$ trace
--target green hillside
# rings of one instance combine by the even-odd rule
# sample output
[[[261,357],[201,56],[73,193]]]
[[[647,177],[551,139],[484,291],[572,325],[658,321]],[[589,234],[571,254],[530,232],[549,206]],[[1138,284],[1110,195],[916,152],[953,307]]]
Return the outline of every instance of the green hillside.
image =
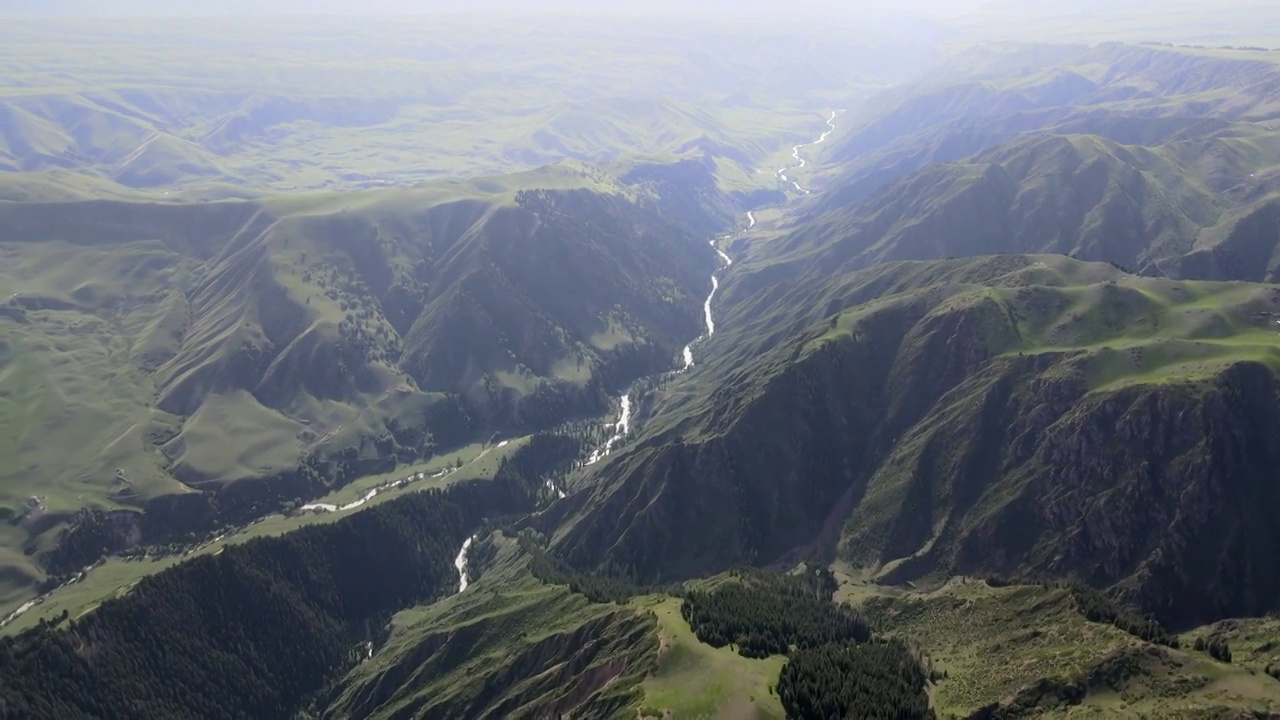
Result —
[[[408,714],[466,717],[529,717],[574,713],[596,717],[623,717],[636,699],[639,681],[652,669],[658,643],[653,615],[630,607],[593,603],[563,587],[542,584],[529,573],[529,556],[520,550],[518,540],[497,535],[488,551],[478,547],[473,557],[488,552],[494,556],[472,588],[441,603],[405,610],[391,619],[389,636],[374,658],[352,670],[326,707],[325,717],[396,717]]]
[[[59,575],[93,561],[101,546],[55,561],[41,560],[81,508],[148,510],[151,520],[125,515],[107,545],[110,550],[256,517],[293,498],[311,498],[358,478],[499,433],[525,432],[604,411],[617,388],[640,376],[672,367],[682,345],[700,332],[700,306],[714,261],[704,239],[728,222],[734,209],[703,164],[618,166],[616,176],[571,163],[515,176],[350,195],[296,196],[198,205],[92,201],[0,205],[6,298],[0,332],[5,361],[0,377],[0,450],[8,460],[2,478],[9,593],[25,591],[45,570]]]
[[[1116,2],[1076,16],[1013,6],[937,23],[829,11],[818,24],[793,7],[778,22],[546,16],[294,17],[11,21],[0,55],[0,676],[0,718],[707,718],[908,720],[1101,717],[1256,718],[1280,714],[1280,489],[1280,52],[1263,47],[1203,47],[1274,33],[1233,1],[1210,14],[1177,0],[1155,18]],[[1051,27],[1076,45],[1027,44]],[[1020,26],[1021,42],[977,42]]]
[[[1280,261],[1273,215],[1280,184],[1280,147],[1276,141],[1276,88],[1280,87],[1280,66],[1272,59],[1162,47],[1104,46],[1090,49],[1061,48],[991,51],[964,56],[934,84],[889,92],[885,102],[849,114],[849,125],[826,150],[828,191],[790,209],[772,224],[768,243],[746,244],[749,272],[725,290],[726,299],[753,293],[780,277],[853,270],[884,262],[974,256],[993,252],[1066,254],[1084,260],[1111,262],[1145,275],[1193,279],[1275,280]]]
[[[670,413],[598,472],[587,490],[571,498],[576,514],[557,536],[561,552],[584,567],[612,563],[642,578],[685,578],[743,563],[784,566],[799,560],[838,557],[896,583],[941,573],[1073,578],[1116,591],[1169,621],[1181,623],[1273,610],[1277,577],[1266,569],[1271,537],[1266,518],[1276,507],[1268,478],[1280,365],[1280,291],[1265,285],[1194,283],[1132,277],[1106,265],[1081,263],[1058,256],[997,256],[965,261],[893,264],[760,298],[764,326],[786,328],[788,308],[826,308],[805,329],[728,371],[733,356],[706,370],[727,372],[720,382],[698,373],[670,388]]]

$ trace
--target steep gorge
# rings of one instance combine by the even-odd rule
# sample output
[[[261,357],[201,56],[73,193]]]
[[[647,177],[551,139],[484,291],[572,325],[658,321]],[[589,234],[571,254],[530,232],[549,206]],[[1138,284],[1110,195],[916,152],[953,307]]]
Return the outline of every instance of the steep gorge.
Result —
[[[1269,480],[1276,452],[1266,440],[1280,430],[1277,335],[1270,326],[1280,295],[1265,287],[1174,285],[1060,258],[1007,256],[941,263],[950,282],[914,288],[840,312],[700,393],[684,419],[640,438],[605,466],[595,486],[570,498],[576,511],[558,539],[559,552],[581,567],[616,565],[646,581],[689,578],[744,563],[785,567],[799,560],[842,558],[892,581],[912,580],[938,571],[1030,579],[1067,577],[1116,590],[1168,621],[1181,624],[1274,610],[1278,578],[1264,561],[1278,546],[1264,519],[1279,508]],[[1162,333],[1143,337],[1113,307],[1131,292],[1136,303],[1152,291],[1176,300],[1146,309]],[[1205,319],[1194,298],[1222,297],[1228,318],[1257,349],[1236,345]],[[868,272],[908,278],[920,268],[908,262]]]

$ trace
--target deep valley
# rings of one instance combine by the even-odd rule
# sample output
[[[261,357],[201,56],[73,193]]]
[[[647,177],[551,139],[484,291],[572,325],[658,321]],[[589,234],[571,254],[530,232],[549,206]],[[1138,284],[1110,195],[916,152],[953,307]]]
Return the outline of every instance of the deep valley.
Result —
[[[1046,17],[993,3],[969,14],[837,20],[681,17],[656,6],[626,22],[583,14],[333,15],[274,7],[249,24],[235,11],[139,8],[98,21],[71,5],[13,19],[16,40],[0,56],[0,584],[0,718],[781,718],[1280,717],[1280,353],[1280,48],[1261,28],[1272,15],[1234,0],[1198,31],[1195,2],[1175,0],[1160,21],[1139,22],[1122,7]]]

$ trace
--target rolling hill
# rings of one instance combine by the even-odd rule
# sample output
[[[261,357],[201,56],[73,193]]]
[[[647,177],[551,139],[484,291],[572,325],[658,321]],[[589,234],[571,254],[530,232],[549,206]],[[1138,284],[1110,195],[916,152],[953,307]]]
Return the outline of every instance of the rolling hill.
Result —
[[[33,558],[60,573],[92,561],[102,547],[51,562],[47,556],[80,510],[147,510],[147,516],[124,514],[106,547],[110,550],[256,517],[286,500],[313,497],[353,479],[499,433],[525,432],[603,412],[615,391],[635,378],[673,366],[683,345],[700,333],[700,306],[715,257],[704,241],[737,213],[705,163],[687,162],[668,166],[620,165],[614,174],[571,163],[521,175],[350,195],[320,195],[202,204],[105,201],[0,204],[6,297],[0,324],[4,363],[0,381],[4,456],[14,459],[4,472],[5,540],[10,575],[20,587],[41,577]]]
[[[1280,72],[1270,53],[1235,53],[1164,47],[1103,46],[1085,50],[1036,46],[973,54],[946,71],[934,84],[888,91],[886,101],[847,119],[854,129],[840,132],[826,148],[828,164],[816,171],[826,190],[793,205],[734,246],[740,265],[722,290],[727,324],[752,322],[754,299],[784,280],[855,271],[885,262],[970,257],[993,253],[1057,253],[1088,261],[1105,261],[1140,274],[1178,279],[1272,281],[1280,276],[1280,227],[1273,222],[1280,189],[1280,148],[1275,131],[1280,113]]]

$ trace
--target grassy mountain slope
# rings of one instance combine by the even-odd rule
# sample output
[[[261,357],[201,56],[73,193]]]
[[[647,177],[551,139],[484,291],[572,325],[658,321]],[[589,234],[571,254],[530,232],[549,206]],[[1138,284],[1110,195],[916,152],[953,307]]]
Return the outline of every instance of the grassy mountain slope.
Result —
[[[860,200],[886,183],[933,163],[956,161],[1029,133],[1094,134],[1122,144],[1156,145],[1189,134],[1200,135],[1231,122],[1267,129],[1280,112],[1280,65],[1274,52],[1240,54],[1146,45],[1106,44],[1093,47],[1016,46],[995,50],[984,48],[955,58],[930,81],[896,87],[862,107],[852,108],[839,135],[823,151],[833,186],[817,203],[829,208]]]
[[[1270,482],[1280,362],[1280,294],[1263,285],[1181,283],[1128,276],[1110,267],[1050,256],[997,256],[964,261],[892,264],[822,283],[799,284],[765,324],[786,328],[788,308],[807,308],[820,319],[771,348],[758,341],[703,368],[726,373],[717,382],[694,374],[691,395],[674,386],[676,417],[654,423],[626,451],[611,458],[583,492],[571,497],[557,547],[580,565],[613,562],[643,577],[682,577],[743,562],[768,564],[833,553],[890,580],[910,580],[936,571],[1067,577],[1118,590],[1166,619],[1178,623],[1273,609],[1278,578],[1267,568],[1276,543],[1264,519],[1276,504]],[[736,343],[728,331],[719,346]]]
[[[842,588],[883,631],[916,643],[938,671],[945,674],[933,691],[934,706],[942,717],[981,717],[998,709],[1008,717],[1175,717],[1180,718],[1245,717],[1248,712],[1276,712],[1280,705],[1280,684],[1241,658],[1229,665],[1194,649],[1187,636],[1178,649],[1147,643],[1108,624],[1088,621],[1067,588],[1035,586],[994,587],[973,579],[957,578],[938,588],[917,590],[868,587],[856,581]],[[1233,634],[1233,647],[1245,647]]]
[[[353,670],[325,701],[324,717],[399,717],[414,715],[485,718],[558,716],[623,717],[636,701],[639,681],[651,670],[658,643],[653,615],[624,606],[592,603],[563,587],[542,584],[528,572],[528,559],[515,540],[498,535],[488,547],[493,556],[479,580],[465,592],[443,602],[401,612],[391,622],[390,635],[369,660]],[[477,546],[473,559],[486,551]]]
[[[936,82],[889,91],[874,107],[843,118],[837,140],[826,148],[825,191],[772,222],[773,239],[753,252],[758,276],[742,278],[743,288],[726,287],[725,299],[756,291],[781,276],[857,269],[886,261],[978,255],[993,252],[1051,252],[1116,263],[1143,274],[1200,279],[1273,280],[1276,237],[1273,206],[1280,191],[1280,151],[1275,130],[1280,111],[1280,64],[1266,52],[1250,57],[1178,48],[1116,45],[1085,49],[1035,47],[976,53],[960,60]]]
[[[1273,208],[1280,193],[1280,148],[1273,134],[1236,126],[1208,135],[1193,135],[1149,147],[1120,144],[1095,135],[1033,135],[1006,143],[959,162],[930,165],[883,187],[864,201],[807,217],[805,223],[763,249],[761,264],[773,274],[788,266],[803,265],[806,273],[824,269],[855,269],[889,261],[978,255],[993,252],[1049,252],[1120,264],[1146,274],[1211,279],[1273,280],[1276,233]]]
[[[296,196],[265,201],[185,205],[132,202],[25,203],[0,206],[6,288],[13,288],[0,316],[3,450],[7,545],[44,552],[80,508],[150,508],[174,519],[143,534],[196,530],[216,517],[250,517],[293,497],[312,497],[329,487],[501,431],[541,427],[602,410],[618,386],[673,364],[681,346],[700,331],[699,311],[713,257],[704,240],[729,221],[733,208],[702,163],[633,165],[613,175],[570,163],[516,176],[343,196]],[[24,578],[36,571],[24,560]]]

